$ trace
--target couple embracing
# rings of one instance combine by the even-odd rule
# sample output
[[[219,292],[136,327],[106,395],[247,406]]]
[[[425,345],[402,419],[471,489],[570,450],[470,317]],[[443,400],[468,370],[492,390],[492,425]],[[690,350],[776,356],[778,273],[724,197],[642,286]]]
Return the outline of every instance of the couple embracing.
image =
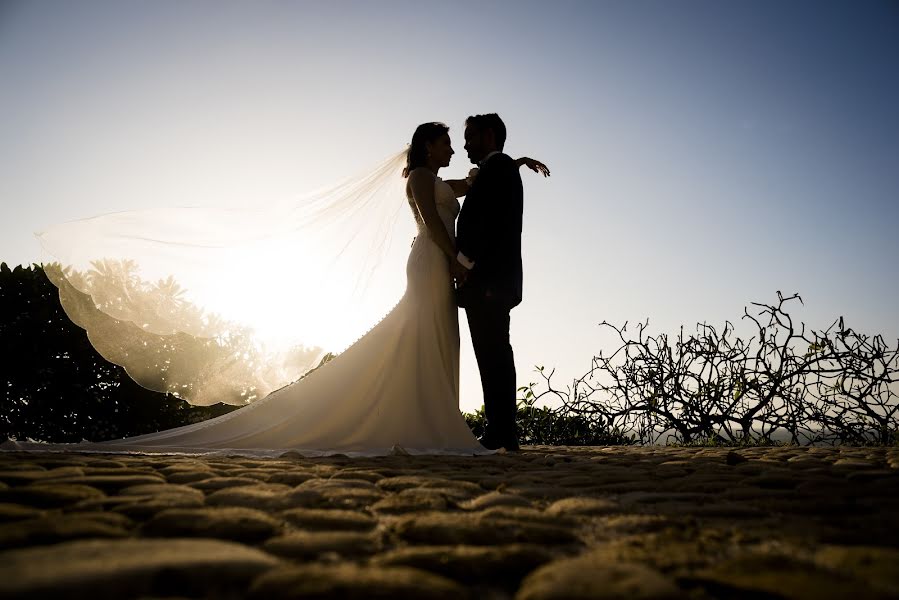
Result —
[[[465,150],[476,167],[465,180],[442,180],[437,172],[450,163],[453,152],[448,127],[438,122],[418,126],[405,156],[406,198],[418,230],[406,263],[407,289],[398,303],[379,323],[346,350],[306,376],[232,412],[207,421],[163,431],[104,442],[65,445],[68,449],[115,452],[171,452],[240,454],[254,456],[276,456],[289,450],[310,456],[340,453],[352,456],[396,454],[445,454],[468,455],[517,450],[515,366],[509,338],[510,310],[522,301],[521,241],[523,193],[519,170],[522,165],[547,176],[547,166],[528,157],[514,160],[502,152],[507,130],[496,113],[468,117],[465,128]],[[459,307],[465,308],[482,382],[487,423],[485,435],[477,440],[459,411]],[[47,449],[41,444],[15,443],[17,449]],[[457,199],[465,196],[464,209]]]
[[[487,449],[517,450],[516,411],[516,378],[513,352],[510,342],[510,310],[522,301],[522,271],[521,242],[523,207],[523,191],[519,168],[523,163],[547,173],[545,166],[529,159],[514,160],[502,152],[506,136],[506,126],[496,113],[468,117],[465,126],[465,150],[470,161],[477,166],[466,180],[441,181],[437,174],[440,167],[447,166],[453,153],[447,127],[439,123],[422,124],[416,131],[409,151],[408,168],[409,182],[407,196],[411,198],[431,239],[447,257],[452,275],[456,282],[455,297],[457,305],[465,309],[482,384],[486,422],[485,434],[479,441]],[[446,202],[448,219],[440,222],[437,196],[448,199],[451,189],[454,197],[466,196],[464,207],[459,212],[458,203]],[[452,237],[454,213],[458,213],[454,245]]]

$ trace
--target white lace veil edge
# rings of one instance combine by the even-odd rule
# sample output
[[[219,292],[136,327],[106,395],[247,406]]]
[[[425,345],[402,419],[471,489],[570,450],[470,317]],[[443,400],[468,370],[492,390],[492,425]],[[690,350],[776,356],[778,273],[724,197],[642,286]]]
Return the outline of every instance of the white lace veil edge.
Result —
[[[173,393],[196,405],[249,403],[293,381],[319,364],[325,355],[341,351],[384,316],[401,297],[405,284],[403,260],[415,227],[411,218],[400,218],[406,203],[402,175],[406,149],[388,157],[374,168],[330,188],[308,193],[293,201],[268,203],[253,199],[238,207],[204,206],[123,211],[56,225],[38,233],[45,272],[58,289],[61,303],[70,320],[86,330],[90,342],[105,359],[123,367],[137,383],[152,390]]]

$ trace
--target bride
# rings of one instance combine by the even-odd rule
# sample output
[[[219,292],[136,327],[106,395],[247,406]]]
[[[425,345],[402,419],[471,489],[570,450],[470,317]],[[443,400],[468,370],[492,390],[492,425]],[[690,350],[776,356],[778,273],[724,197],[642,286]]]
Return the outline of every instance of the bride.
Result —
[[[86,442],[53,446],[37,443],[6,442],[2,449],[64,449],[107,452],[222,453],[261,456],[278,455],[290,450],[309,456],[341,453],[353,456],[399,453],[420,454],[490,454],[475,438],[459,410],[459,336],[458,313],[453,294],[453,278],[460,265],[455,259],[455,220],[460,210],[459,197],[465,196],[475,172],[466,180],[442,180],[437,172],[448,165],[454,153],[446,124],[425,122],[416,129],[405,156],[406,198],[418,231],[406,261],[406,291],[398,303],[376,326],[337,356],[295,381],[227,414],[203,422],[149,434],[97,443]],[[547,175],[545,164],[523,157],[516,163]]]

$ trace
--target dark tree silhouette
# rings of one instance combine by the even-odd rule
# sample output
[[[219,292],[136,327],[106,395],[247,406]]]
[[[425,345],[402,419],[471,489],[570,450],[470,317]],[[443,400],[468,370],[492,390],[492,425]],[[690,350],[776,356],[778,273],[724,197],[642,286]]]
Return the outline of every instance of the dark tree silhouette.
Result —
[[[193,407],[172,394],[151,391],[136,384],[122,368],[105,360],[92,346],[85,331],[70,320],[60,305],[59,292],[39,265],[11,269],[3,262],[0,267],[0,343],[4,356],[0,364],[0,382],[4,386],[0,402],[0,424],[6,437],[56,442],[97,441],[147,433],[204,420],[228,412],[236,407],[219,404],[203,407]]]
[[[152,282],[141,279],[134,261],[105,259],[91,262],[91,268],[84,272],[62,267],[57,263],[43,265],[44,274],[58,287],[60,302],[66,314],[74,323],[87,330],[90,341],[99,354],[114,364],[125,366],[129,375],[141,385],[155,391],[175,394],[195,405],[206,405],[221,402],[240,406],[259,397],[257,370],[267,364],[252,340],[252,332],[246,327],[223,320],[216,314],[206,312],[185,299],[183,289],[171,278]]]

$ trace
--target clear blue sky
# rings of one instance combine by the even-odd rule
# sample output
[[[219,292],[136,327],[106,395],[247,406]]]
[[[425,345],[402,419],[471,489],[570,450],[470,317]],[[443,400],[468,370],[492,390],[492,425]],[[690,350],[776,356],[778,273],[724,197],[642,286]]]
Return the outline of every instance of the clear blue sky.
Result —
[[[564,380],[586,369],[595,351],[611,347],[598,322],[650,319],[652,330],[674,332],[681,323],[736,321],[749,301],[774,299],[775,290],[802,293],[807,305],[797,316],[819,329],[841,314],[858,330],[899,338],[899,234],[899,3],[887,1],[831,2],[271,2],[0,2],[0,200],[0,260],[15,264],[41,260],[34,232],[54,223],[125,209],[294,196],[369,166],[406,143],[418,122],[447,121],[459,152],[446,176],[468,172],[460,141],[463,121],[468,114],[497,111],[509,126],[508,153],[542,158],[554,172],[549,180],[525,173],[525,302],[513,312],[513,342],[521,384],[528,382],[533,364],[557,365]],[[463,410],[481,403],[475,365],[463,330]]]

